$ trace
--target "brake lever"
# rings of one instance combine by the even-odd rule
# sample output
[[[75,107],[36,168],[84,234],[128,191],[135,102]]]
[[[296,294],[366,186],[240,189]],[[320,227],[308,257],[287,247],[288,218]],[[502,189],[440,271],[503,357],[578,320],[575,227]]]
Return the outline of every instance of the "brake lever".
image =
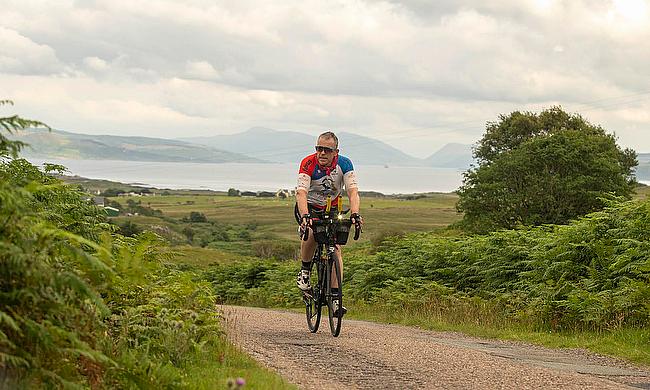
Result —
[[[302,226],[298,229],[300,229],[300,237],[303,241],[307,241],[309,236],[309,228],[305,226],[305,228],[303,228]]]

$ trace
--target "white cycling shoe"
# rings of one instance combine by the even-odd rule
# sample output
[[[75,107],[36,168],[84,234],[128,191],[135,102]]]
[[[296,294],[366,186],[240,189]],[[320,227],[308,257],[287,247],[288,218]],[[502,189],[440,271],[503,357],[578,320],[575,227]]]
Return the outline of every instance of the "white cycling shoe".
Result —
[[[306,270],[300,270],[297,277],[297,286],[300,290],[305,291],[306,291],[310,290],[311,286],[310,285],[310,271]]]
[[[347,309],[343,306],[339,306],[339,300],[335,298],[332,302],[334,317],[336,317],[340,318],[347,313]]]

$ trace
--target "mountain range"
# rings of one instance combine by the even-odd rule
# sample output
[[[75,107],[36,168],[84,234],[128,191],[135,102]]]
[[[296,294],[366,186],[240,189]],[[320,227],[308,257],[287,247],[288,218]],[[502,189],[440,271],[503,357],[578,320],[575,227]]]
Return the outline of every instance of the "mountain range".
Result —
[[[294,162],[299,161],[309,153],[313,153],[316,140],[314,136],[294,131],[279,131],[262,127],[254,127],[244,132],[230,135],[220,135],[209,137],[187,137],[179,139],[187,142],[206,145],[275,162]],[[407,154],[396,148],[376,139],[347,132],[338,133],[340,154],[351,158],[354,163],[365,165],[420,166],[467,169],[473,160],[472,155],[471,145],[454,143],[448,143],[425,159],[417,158]],[[432,144],[432,151],[437,148]]]
[[[262,162],[263,160],[203,145],[193,144],[177,140],[143,137],[127,137],[121,136],[80,134],[56,130],[49,131],[42,128],[26,129],[10,137],[30,145],[22,151],[26,157],[33,156],[55,158],[124,160],[129,161],[191,162],[206,163],[240,162],[245,163]]]
[[[96,159],[141,161],[216,163],[234,162],[241,163],[260,163],[264,162],[285,163],[296,163],[305,156],[314,152],[315,136],[293,131],[281,131],[260,127],[256,127],[237,134],[206,137],[187,137],[174,140],[157,138],[83,134],[38,128],[25,130],[10,137],[30,144],[22,153],[28,157],[39,157],[81,159]],[[342,131],[339,135],[340,154],[350,157],[355,164],[369,165],[435,167],[465,170],[473,163],[471,145],[454,143],[445,144],[427,158],[421,159],[409,155],[379,140]],[[650,180],[650,153],[639,153],[636,174],[639,180],[646,181]]]
[[[274,162],[294,162],[299,161],[307,155],[314,152],[316,141],[315,137],[307,134],[293,131],[281,131],[260,127],[254,127],[244,132],[231,135],[220,135],[209,137],[188,137],[179,139],[187,142],[206,145],[221,149],[243,154]],[[345,132],[337,133],[339,141],[340,154],[351,158],[354,163],[366,165],[384,165],[417,166],[425,165],[423,160],[411,156],[385,143],[375,139]]]
[[[191,162],[208,163],[239,162],[244,163],[259,162],[296,163],[308,154],[313,153],[316,140],[314,136],[294,131],[281,131],[260,127],[256,127],[237,134],[206,137],[187,137],[174,140],[157,138],[82,134],[56,130],[49,131],[41,128],[25,130],[12,137],[31,145],[23,152],[27,156],[57,158],[128,160],[135,161]],[[472,160],[470,145],[456,144],[447,144],[425,159],[413,157],[379,140],[342,131],[338,136],[341,154],[350,157],[355,164],[368,165],[409,166],[420,166],[467,169]]]

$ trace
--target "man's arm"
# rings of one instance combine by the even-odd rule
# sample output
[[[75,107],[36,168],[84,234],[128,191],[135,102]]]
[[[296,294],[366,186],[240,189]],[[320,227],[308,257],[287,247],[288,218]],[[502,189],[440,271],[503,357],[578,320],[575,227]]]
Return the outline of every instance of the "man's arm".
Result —
[[[307,195],[307,191],[301,188],[296,189],[296,200],[298,207],[299,212],[301,216],[302,216],[309,213],[308,206]]]
[[[355,187],[347,190],[347,194],[349,199],[350,205],[350,210],[351,214],[357,213],[358,215],[360,208],[360,198],[358,193],[358,189]]]

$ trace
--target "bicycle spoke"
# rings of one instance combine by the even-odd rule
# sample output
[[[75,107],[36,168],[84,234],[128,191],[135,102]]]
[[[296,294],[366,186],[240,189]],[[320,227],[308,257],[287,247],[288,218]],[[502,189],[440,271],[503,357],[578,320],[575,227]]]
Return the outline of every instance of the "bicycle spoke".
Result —
[[[340,333],[343,314],[342,288],[340,267],[337,254],[334,253],[328,263],[327,277],[328,281],[327,296],[328,314],[331,333],[336,338]],[[331,278],[335,278],[338,289],[338,293],[332,293],[331,284]],[[334,304],[334,300],[338,300],[338,309]]]
[[[308,327],[312,333],[315,333],[319,328],[321,316],[322,301],[320,292],[321,278],[322,278],[320,268],[316,261],[312,261],[310,268],[311,279],[310,277],[311,288],[308,293],[303,296],[303,300],[305,301],[306,309],[306,316]],[[317,253],[321,251],[317,251]]]

